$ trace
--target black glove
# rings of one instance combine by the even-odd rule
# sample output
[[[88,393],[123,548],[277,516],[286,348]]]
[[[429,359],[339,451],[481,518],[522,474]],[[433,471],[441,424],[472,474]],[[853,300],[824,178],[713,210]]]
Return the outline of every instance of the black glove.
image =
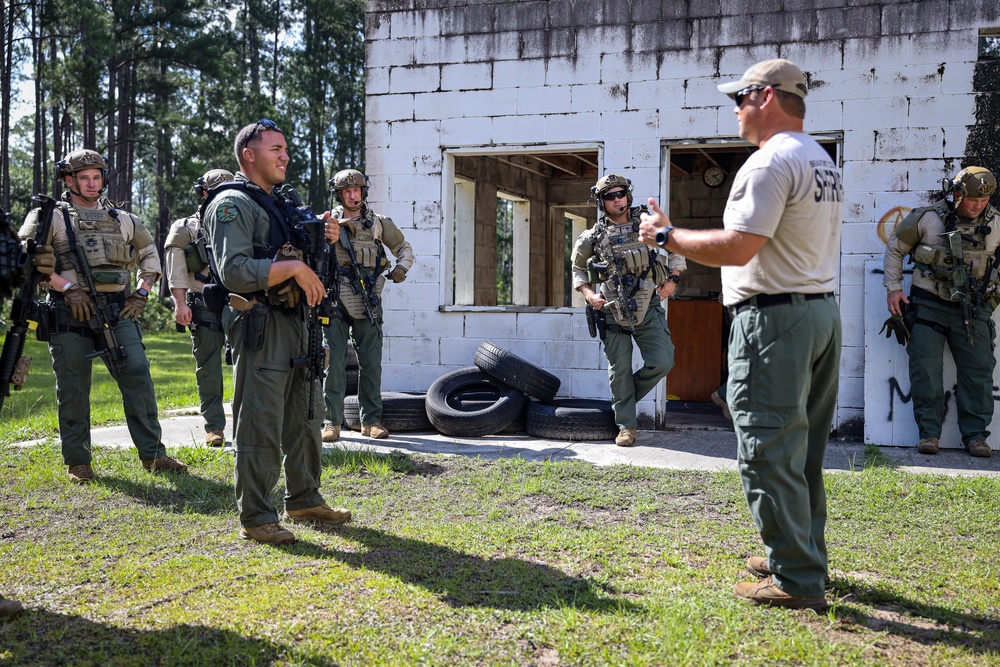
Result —
[[[77,320],[85,322],[91,319],[94,315],[94,310],[92,302],[86,292],[78,284],[73,284],[62,293],[66,302],[70,309],[73,317]]]
[[[406,269],[398,265],[393,268],[388,277],[395,283],[400,283],[404,281],[407,273]]]
[[[893,315],[884,322],[879,334],[885,332],[885,337],[888,339],[895,335],[897,342],[901,345],[907,345],[910,340],[910,333],[902,318],[897,315]]]
[[[144,296],[135,291],[126,298],[123,306],[119,314],[124,319],[128,319],[132,321],[136,321],[139,315],[145,307],[148,300],[148,296]]]

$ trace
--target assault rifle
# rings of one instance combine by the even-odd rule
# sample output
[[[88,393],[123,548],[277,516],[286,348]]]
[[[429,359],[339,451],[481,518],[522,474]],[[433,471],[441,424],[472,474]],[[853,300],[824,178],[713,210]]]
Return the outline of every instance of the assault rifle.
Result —
[[[304,204],[299,196],[290,185],[285,185],[279,191],[291,206],[286,206],[288,213],[297,220],[294,229],[299,241],[298,246],[303,252],[305,261],[321,280],[327,293],[317,306],[308,307],[306,319],[308,328],[307,351],[305,356],[292,358],[289,365],[294,368],[308,368],[310,389],[308,404],[308,420],[315,418],[314,403],[316,384],[324,378],[326,353],[323,344],[323,328],[328,325],[333,314],[333,306],[328,294],[333,280],[330,270],[332,259],[331,248],[325,237],[325,221],[318,218],[312,208]]]
[[[358,261],[348,233],[344,229],[340,236],[340,243],[347,253],[350,260],[350,267],[343,269],[353,291],[361,297],[367,320],[375,325],[381,337],[383,321],[376,311],[382,299],[375,292],[378,277],[386,267],[387,263],[379,252],[378,264],[369,274],[363,265]]]
[[[952,300],[957,298],[961,303],[963,325],[966,333],[966,340],[969,345],[973,345],[975,330],[973,322],[976,318],[978,309],[973,303],[974,279],[970,273],[963,256],[961,232],[957,229],[943,233],[947,246],[954,260],[954,267],[951,273],[951,279],[950,296]]]
[[[8,275],[3,276],[12,284],[21,283],[21,288],[11,304],[11,324],[6,336],[0,358],[0,409],[5,398],[10,395],[11,387],[19,391],[26,380],[32,358],[23,354],[26,334],[38,328],[38,305],[33,298],[43,275],[31,269],[25,281],[21,272],[29,260],[29,254],[35,252],[36,248],[47,243],[56,202],[51,198],[40,194],[32,197],[32,202],[39,210],[35,236],[27,241],[27,252],[21,251],[20,242],[10,222],[10,215],[0,208],[0,234],[6,235],[0,242],[0,247],[6,246],[7,252],[0,251],[4,257],[17,257]]]
[[[77,273],[84,278],[90,297],[93,301],[93,315],[86,323],[94,335],[98,350],[88,354],[84,357],[89,360],[101,357],[113,379],[120,381],[124,375],[124,365],[128,355],[123,346],[119,345],[113,329],[118,320],[118,312],[112,312],[112,307],[102,301],[97,292],[84,247],[77,245],[76,236],[69,218],[68,210],[64,203],[63,215],[70,247],[75,256]]]
[[[638,307],[634,297],[635,289],[630,293],[628,289],[636,285],[636,277],[627,272],[623,258],[613,259],[604,262],[594,261],[597,257],[591,257],[588,261],[588,269],[595,271],[601,276],[603,284],[610,285],[614,292],[614,299],[610,302],[617,319],[622,322],[627,321],[634,327],[639,323],[636,314]]]

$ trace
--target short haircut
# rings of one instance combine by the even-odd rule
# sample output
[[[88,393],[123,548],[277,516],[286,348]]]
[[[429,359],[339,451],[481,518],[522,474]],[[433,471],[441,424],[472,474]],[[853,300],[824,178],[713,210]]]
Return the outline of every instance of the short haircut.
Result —
[[[806,109],[805,100],[796,94],[776,89],[775,90],[780,108],[786,113],[796,118],[801,119],[805,118]]]
[[[258,121],[243,127],[238,133],[234,145],[234,150],[237,161],[242,167],[244,163],[242,152],[252,142],[260,138],[264,131],[271,130],[283,135],[282,131],[270,121]]]

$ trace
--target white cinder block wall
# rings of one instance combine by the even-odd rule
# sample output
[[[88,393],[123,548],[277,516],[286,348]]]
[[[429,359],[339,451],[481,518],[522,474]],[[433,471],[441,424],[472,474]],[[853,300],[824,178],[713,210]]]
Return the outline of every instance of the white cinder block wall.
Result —
[[[717,82],[737,78],[753,62],[781,56],[799,63],[810,81],[806,131],[839,136],[846,200],[839,295],[845,334],[836,428],[860,436],[866,420],[884,419],[889,412],[888,393],[865,386],[866,346],[880,344],[865,327],[865,317],[881,320],[886,303],[882,289],[866,289],[866,260],[882,257],[885,215],[925,204],[942,177],[954,174],[968,155],[997,170],[998,151],[970,144],[970,126],[998,123],[997,104],[976,104],[990,93],[975,90],[974,76],[997,72],[978,60],[980,30],[1000,27],[1000,11],[993,0],[906,2],[814,2],[810,0],[707,0],[703,2],[568,0],[505,2],[449,0],[370,0],[366,4],[366,146],[372,208],[391,215],[414,245],[418,265],[405,283],[386,287],[386,352],[383,384],[385,390],[424,390],[443,372],[470,364],[477,345],[487,338],[560,376],[563,396],[608,397],[606,366],[597,343],[588,337],[582,313],[559,309],[539,313],[485,312],[481,309],[444,308],[442,281],[452,274],[442,263],[442,203],[445,149],[578,143],[601,146],[601,172],[626,172],[638,195],[668,196],[660,146],[678,140],[706,141],[737,136],[732,104],[716,90]],[[648,425],[665,393],[662,389],[639,406]],[[896,419],[913,419],[908,407],[896,405]]]

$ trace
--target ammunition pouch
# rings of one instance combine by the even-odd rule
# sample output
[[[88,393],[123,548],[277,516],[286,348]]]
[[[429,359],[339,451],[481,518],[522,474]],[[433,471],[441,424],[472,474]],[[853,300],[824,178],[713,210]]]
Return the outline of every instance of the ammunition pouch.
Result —
[[[951,281],[957,264],[956,260],[949,248],[942,246],[934,246],[926,244],[917,244],[913,249],[911,253],[912,260],[919,271],[926,277],[933,277],[940,280]]]
[[[229,292],[221,285],[209,283],[205,285],[201,296],[206,308],[218,317],[221,317],[226,304]]]
[[[271,310],[268,306],[261,304],[257,304],[243,314],[242,329],[243,343],[246,349],[255,351],[263,348],[267,326],[271,315]]]
[[[205,239],[200,238],[183,247],[185,257],[188,270],[193,273],[200,273],[209,265],[209,261]]]

